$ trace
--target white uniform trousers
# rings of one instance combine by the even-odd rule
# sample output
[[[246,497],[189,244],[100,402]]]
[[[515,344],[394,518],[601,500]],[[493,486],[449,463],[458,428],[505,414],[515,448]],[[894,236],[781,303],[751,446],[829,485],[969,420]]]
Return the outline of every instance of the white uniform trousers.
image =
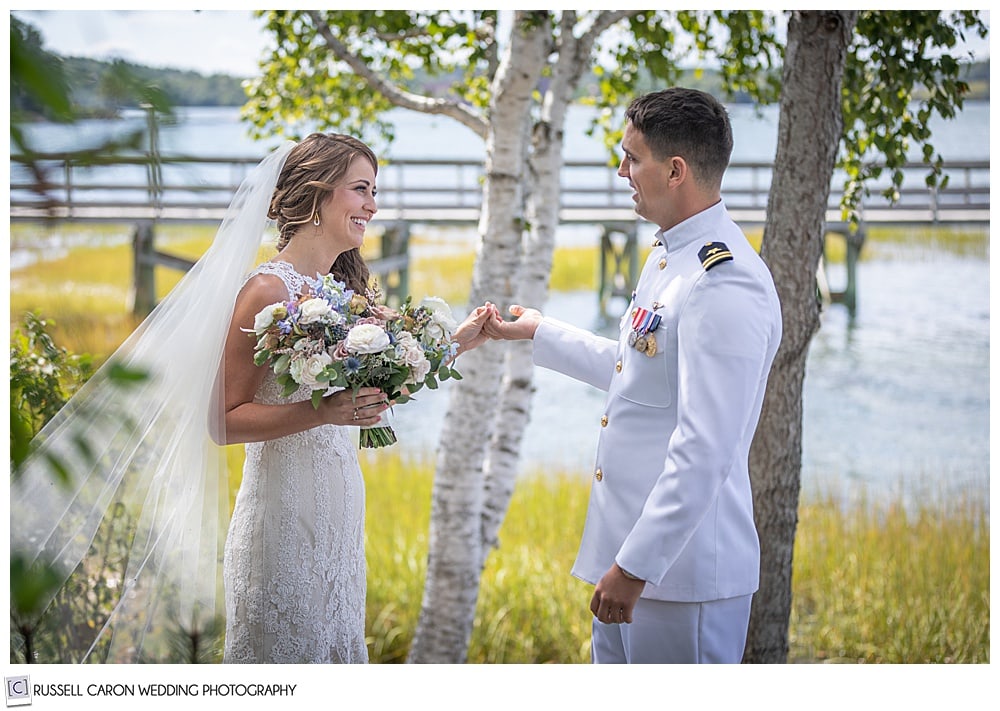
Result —
[[[592,636],[592,663],[634,663],[654,663],[740,663],[744,652],[748,627],[752,594],[721,600],[697,603],[671,602],[640,598],[633,611],[633,621],[629,624],[605,624],[594,618]]]

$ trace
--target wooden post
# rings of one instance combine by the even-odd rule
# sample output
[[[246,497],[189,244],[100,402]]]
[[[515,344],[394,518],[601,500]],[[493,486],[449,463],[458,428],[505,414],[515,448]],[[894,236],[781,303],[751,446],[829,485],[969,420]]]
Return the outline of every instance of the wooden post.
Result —
[[[830,289],[825,280],[825,265],[821,264],[821,271],[818,285],[822,296],[829,298],[830,303],[837,303],[842,304],[847,308],[849,315],[852,319],[856,316],[858,299],[857,267],[866,236],[865,225],[860,225],[856,231],[852,231],[849,226],[838,227],[829,227],[827,231],[827,237],[833,233],[842,236],[845,241],[845,251],[846,283],[843,289],[839,290]],[[827,259],[824,252],[823,263]]]
[[[149,314],[156,305],[155,262],[154,226],[152,221],[147,220],[137,223],[133,236],[133,281],[129,299],[132,312],[138,317],[143,318]]]
[[[398,307],[409,293],[409,256],[408,249],[410,234],[409,222],[398,221],[386,226],[381,236],[381,253],[379,258],[370,263],[369,267],[372,273],[377,276],[387,304],[393,307]]]
[[[631,298],[631,293],[638,277],[637,223],[606,223],[602,225],[599,284],[599,312],[602,325],[609,321],[608,304],[611,298],[621,297],[627,300]]]
[[[865,231],[864,226],[860,226],[856,232],[849,231],[846,235],[846,257],[847,279],[843,298],[849,314],[852,319],[857,315],[857,268],[865,238]]]

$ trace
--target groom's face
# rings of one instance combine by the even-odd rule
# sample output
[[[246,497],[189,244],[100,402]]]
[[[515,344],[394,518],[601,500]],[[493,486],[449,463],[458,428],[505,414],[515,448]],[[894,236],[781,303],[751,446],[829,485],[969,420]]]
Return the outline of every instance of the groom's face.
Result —
[[[628,121],[625,128],[622,144],[623,158],[618,170],[618,175],[628,180],[629,185],[634,191],[632,196],[637,214],[661,227],[666,227],[668,222],[670,194],[670,163],[655,159],[643,134]]]

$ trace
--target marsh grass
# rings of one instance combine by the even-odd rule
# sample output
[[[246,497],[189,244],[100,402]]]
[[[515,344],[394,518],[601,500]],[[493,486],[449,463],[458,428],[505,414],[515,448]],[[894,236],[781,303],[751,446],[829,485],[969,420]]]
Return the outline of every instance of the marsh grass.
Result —
[[[987,503],[938,498],[919,509],[862,502],[845,509],[832,498],[814,497],[802,503],[795,550],[794,593],[790,635],[792,661],[989,663],[989,520]],[[518,481],[497,549],[486,560],[468,661],[495,663],[583,663],[589,659],[589,587],[569,576],[586,508],[589,482],[556,472],[533,472]],[[368,635],[373,662],[401,662],[406,658],[419,614],[427,554],[433,463],[429,458],[407,459],[390,450],[362,453],[368,492]],[[90,353],[98,364],[137,326],[126,307],[131,271],[131,246],[120,243],[71,247],[63,255],[11,270],[10,315],[12,332],[29,310],[56,323],[50,331],[58,344],[73,353]],[[415,258],[410,293],[440,295],[457,307],[467,301],[472,252]],[[557,249],[551,283],[554,290],[597,289],[597,248]],[[171,252],[197,258],[206,248],[215,230],[189,227],[163,231],[162,245]],[[988,233],[954,231],[925,239],[945,243],[957,254],[988,255]],[[238,486],[243,454],[241,446],[229,448],[232,496]],[[156,278],[162,296],[181,276],[164,269]],[[12,224],[12,244],[31,237]],[[889,236],[877,237],[873,231],[871,243],[897,244]],[[95,230],[92,241],[104,241],[109,233]]]
[[[917,250],[931,257],[943,253],[964,257],[986,259],[989,255],[989,227],[963,226],[913,226],[904,228],[887,226],[869,225],[866,229],[865,241],[861,254],[861,260],[888,260],[904,254],[910,259]],[[833,235],[826,241],[824,254],[829,263],[843,263],[846,259],[846,240],[841,236]]]
[[[794,558],[793,588],[795,601],[791,623],[793,655],[804,659],[874,663],[989,663],[989,617],[989,519],[987,506],[978,499],[939,497],[917,507],[896,502],[880,505],[862,500],[847,511],[832,498],[822,498],[802,504]]]
[[[896,503],[865,503],[846,509],[831,497],[802,503],[795,552],[790,660],[796,662],[911,663],[987,663],[989,659],[989,533],[986,506],[972,501],[942,502],[914,511]],[[564,473],[529,471],[519,480],[500,535],[500,547],[490,553],[483,573],[469,656],[472,663],[585,663],[589,661],[590,616],[588,606],[593,589],[570,575],[586,510],[590,481]],[[433,464],[432,459],[406,458],[386,450],[362,454],[367,489],[368,621],[369,648],[373,662],[404,662],[420,612],[426,561]]]

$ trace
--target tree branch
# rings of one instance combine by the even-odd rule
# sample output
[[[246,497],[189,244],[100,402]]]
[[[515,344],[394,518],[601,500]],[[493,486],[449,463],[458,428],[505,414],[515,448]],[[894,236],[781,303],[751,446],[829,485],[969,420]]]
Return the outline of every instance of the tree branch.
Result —
[[[410,92],[386,80],[373,70],[332,33],[329,25],[318,11],[309,10],[307,13],[314,23],[317,31],[337,58],[344,62],[360,77],[395,106],[430,114],[441,114],[455,119],[472,130],[485,141],[488,127],[485,118],[467,106],[458,102],[441,99],[434,99]]]
[[[596,17],[593,23],[587,32],[580,38],[579,45],[587,48],[588,54],[593,44],[600,35],[616,23],[622,20],[642,12],[641,10],[620,10],[618,11],[601,11]]]

